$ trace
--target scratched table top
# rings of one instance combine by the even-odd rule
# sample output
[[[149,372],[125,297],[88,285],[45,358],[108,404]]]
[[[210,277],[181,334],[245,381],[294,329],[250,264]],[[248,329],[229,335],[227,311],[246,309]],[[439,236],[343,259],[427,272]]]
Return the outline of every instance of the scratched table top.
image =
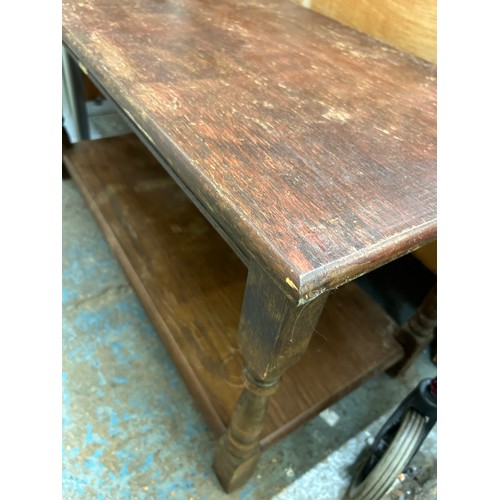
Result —
[[[63,0],[63,43],[101,89],[118,104],[145,142],[164,161],[164,166],[244,259],[265,266],[269,273],[292,294],[304,299],[326,288],[338,286],[434,239],[437,233],[436,213],[436,66],[399,51],[286,0],[255,1],[241,0]]]

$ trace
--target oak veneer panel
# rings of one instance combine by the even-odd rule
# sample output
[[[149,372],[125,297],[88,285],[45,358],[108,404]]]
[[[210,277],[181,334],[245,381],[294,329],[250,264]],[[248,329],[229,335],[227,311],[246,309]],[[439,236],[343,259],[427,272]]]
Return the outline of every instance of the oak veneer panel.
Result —
[[[294,0],[297,4],[309,7],[313,10],[398,48],[436,64],[436,49],[437,39],[436,32],[437,4],[436,0]]]
[[[76,144],[64,153],[66,163],[129,277],[167,348],[213,429],[218,433],[224,430],[242,388],[242,359],[237,349],[236,336],[246,277],[246,268],[136,137],[132,135]],[[263,444],[267,445],[287,433],[377,372],[385,369],[403,356],[402,347],[393,340],[394,322],[354,284],[348,284],[332,294],[305,356],[286,373],[281,387],[272,399],[263,437]]]
[[[293,296],[306,299],[318,291],[344,283],[436,238],[436,68],[432,64],[399,51],[328,18],[284,0],[257,1],[239,0],[62,0],[63,41],[100,88],[114,100],[163,161],[166,168],[200,206],[209,220],[224,233],[234,249],[244,249],[248,261],[256,260]]]

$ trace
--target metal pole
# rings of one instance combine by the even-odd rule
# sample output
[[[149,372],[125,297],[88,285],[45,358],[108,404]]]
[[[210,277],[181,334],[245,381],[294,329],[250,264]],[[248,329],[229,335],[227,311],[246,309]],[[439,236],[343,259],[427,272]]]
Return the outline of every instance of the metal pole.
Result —
[[[82,72],[78,65],[69,55],[63,46],[63,62],[62,66],[63,72],[63,92],[69,108],[69,112],[73,120],[75,127],[77,141],[86,140],[90,139],[90,133],[89,122],[84,95]]]

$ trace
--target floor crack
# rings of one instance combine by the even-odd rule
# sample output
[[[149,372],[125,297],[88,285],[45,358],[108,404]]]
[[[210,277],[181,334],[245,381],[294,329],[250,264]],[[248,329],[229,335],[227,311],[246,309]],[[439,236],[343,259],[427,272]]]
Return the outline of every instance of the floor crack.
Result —
[[[106,303],[118,299],[131,292],[132,290],[131,286],[127,284],[123,284],[119,285],[111,285],[103,288],[102,290],[95,294],[81,296],[71,301],[63,306],[64,311],[69,313],[73,310],[79,309],[83,307],[88,308],[86,307],[92,308],[97,306],[102,303]]]

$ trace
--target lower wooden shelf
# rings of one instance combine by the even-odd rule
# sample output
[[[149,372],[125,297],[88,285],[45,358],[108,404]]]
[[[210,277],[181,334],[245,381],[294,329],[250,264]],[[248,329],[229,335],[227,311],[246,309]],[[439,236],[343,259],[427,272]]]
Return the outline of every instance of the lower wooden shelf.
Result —
[[[243,387],[242,374],[243,360],[235,343],[246,278],[246,268],[134,134],[118,137],[77,143],[65,152],[64,160],[121,263],[172,358],[212,428],[218,435],[226,429],[235,403]],[[266,446],[277,440],[358,386],[369,377],[387,368],[403,357],[403,350],[393,337],[396,323],[353,282],[332,292],[306,353],[285,375],[279,389],[271,401],[261,443]]]

